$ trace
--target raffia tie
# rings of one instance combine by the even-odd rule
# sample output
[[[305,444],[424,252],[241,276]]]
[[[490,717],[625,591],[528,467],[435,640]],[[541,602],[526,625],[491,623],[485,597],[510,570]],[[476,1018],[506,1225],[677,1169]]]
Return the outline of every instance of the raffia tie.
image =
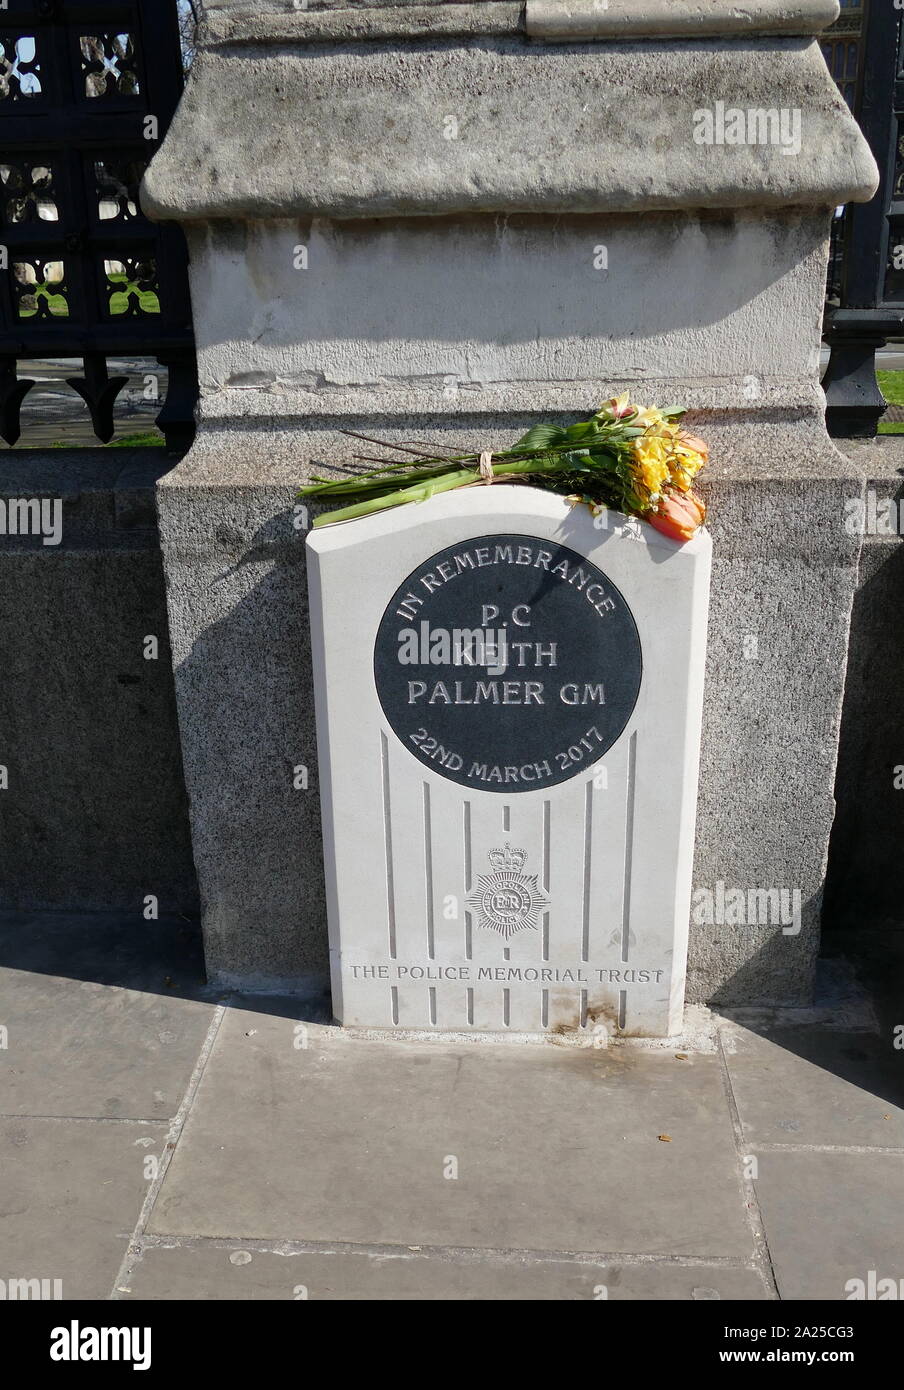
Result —
[[[494,475],[492,464],[492,452],[487,451],[480,454],[479,463],[479,472],[481,480],[487,484],[492,482]]]

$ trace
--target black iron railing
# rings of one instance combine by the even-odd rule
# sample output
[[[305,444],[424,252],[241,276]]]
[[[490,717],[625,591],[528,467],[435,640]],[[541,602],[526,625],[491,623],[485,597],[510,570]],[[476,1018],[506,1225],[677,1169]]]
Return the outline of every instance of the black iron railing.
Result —
[[[889,339],[904,336],[904,77],[902,70],[902,10],[891,0],[869,0],[865,6],[861,39],[861,62],[854,111],[879,165],[881,180],[877,194],[870,203],[850,205],[834,223],[830,254],[825,333],[832,352],[823,382],[827,401],[826,419],[830,434],[838,438],[873,437],[886,406],[876,380],[875,354]]]
[[[8,0],[0,8],[0,434],[11,445],[19,438],[19,407],[34,381],[18,378],[18,360],[47,357],[82,358],[82,373],[67,379],[87,403],[94,432],[104,443],[113,436],[113,403],[128,377],[108,375],[109,356],[153,356],[168,369],[168,390],[157,422],[171,448],[184,448],[191,442],[197,385],[184,239],[178,227],[153,225],[142,214],[138,199],[139,179],[166,131],[182,89],[183,76],[176,0]]]

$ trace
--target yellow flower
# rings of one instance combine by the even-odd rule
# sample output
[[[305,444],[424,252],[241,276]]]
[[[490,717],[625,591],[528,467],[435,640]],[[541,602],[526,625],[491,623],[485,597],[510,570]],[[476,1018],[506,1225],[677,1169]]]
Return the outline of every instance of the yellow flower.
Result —
[[[687,443],[678,438],[672,450],[671,469],[673,485],[682,491],[688,491],[691,487],[695,477],[706,461],[705,456],[699,450],[689,447]]]
[[[669,442],[655,433],[647,433],[632,441],[632,450],[636,464],[636,477],[641,486],[652,498],[661,494],[663,488],[670,480],[671,474],[669,464]]]
[[[707,452],[705,442],[683,432],[678,424],[667,423],[656,408],[639,412],[638,421],[649,421],[644,434],[633,441],[633,452],[636,464],[636,476],[639,487],[655,501],[669,485],[684,493],[691,489],[695,477],[706,461]]]
[[[632,426],[636,426],[645,428],[656,427],[663,425],[664,419],[660,410],[655,407],[643,407],[638,409],[636,416],[631,422]]]

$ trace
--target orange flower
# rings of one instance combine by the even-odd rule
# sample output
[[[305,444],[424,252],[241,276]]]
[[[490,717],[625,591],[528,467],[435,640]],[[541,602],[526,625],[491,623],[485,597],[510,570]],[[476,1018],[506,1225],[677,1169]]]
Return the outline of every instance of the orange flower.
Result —
[[[687,449],[689,449],[701,455],[705,462],[708,458],[708,447],[705,441],[697,436],[683,430],[679,430],[678,437],[678,441]]]
[[[644,519],[657,530],[673,540],[684,541],[692,539],[696,531],[704,522],[706,515],[706,507],[701,497],[692,490],[681,493],[669,492],[654,511],[647,513]]]

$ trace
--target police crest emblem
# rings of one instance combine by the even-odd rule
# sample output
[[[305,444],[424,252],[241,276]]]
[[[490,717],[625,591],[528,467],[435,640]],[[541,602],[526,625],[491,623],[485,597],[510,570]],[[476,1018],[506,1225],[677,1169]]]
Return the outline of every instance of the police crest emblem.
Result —
[[[529,875],[522,873],[527,857],[526,850],[511,847],[507,842],[504,848],[491,850],[487,855],[494,872],[481,874],[467,900],[468,906],[475,913],[479,927],[495,931],[507,941],[523,930],[536,930],[542,913],[549,903],[549,898],[538,883],[536,874]]]

